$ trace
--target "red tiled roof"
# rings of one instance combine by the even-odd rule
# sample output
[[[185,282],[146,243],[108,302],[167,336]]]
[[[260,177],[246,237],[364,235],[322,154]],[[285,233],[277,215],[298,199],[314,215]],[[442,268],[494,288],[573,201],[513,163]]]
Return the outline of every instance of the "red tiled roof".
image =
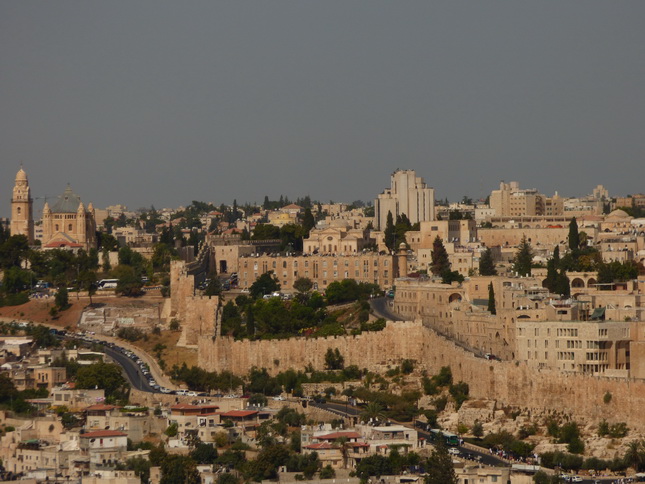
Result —
[[[178,405],[171,406],[171,410],[188,410],[209,409],[219,409],[219,406],[215,405],[202,405],[182,404],[176,404]]]
[[[224,413],[221,414],[222,417],[247,417],[252,416],[258,414],[258,412],[256,411],[233,410],[228,412]]]
[[[354,439],[362,437],[359,433],[353,432],[337,432],[324,435],[314,437],[315,439],[322,440],[335,440],[344,437],[350,439]]]
[[[327,442],[322,442],[324,443],[316,443],[310,444],[305,446],[305,448],[310,449],[330,449],[337,448]]]
[[[83,247],[83,245],[78,243],[63,241],[54,241],[45,245],[44,247],[51,248],[72,247],[74,248],[79,247]]]
[[[97,404],[86,407],[86,410],[96,411],[111,410],[118,407],[112,405],[100,404]]]
[[[365,442],[349,442],[345,445],[347,445],[351,447],[370,447],[370,444],[369,444]]]
[[[86,433],[79,436],[82,438],[95,438],[114,437],[127,436],[127,434],[122,432],[111,430],[102,430]]]

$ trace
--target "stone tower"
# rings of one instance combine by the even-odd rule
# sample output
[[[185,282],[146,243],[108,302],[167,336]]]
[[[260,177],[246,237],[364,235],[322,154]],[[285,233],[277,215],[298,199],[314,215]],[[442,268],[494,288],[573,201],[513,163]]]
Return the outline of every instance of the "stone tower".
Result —
[[[11,203],[11,222],[10,229],[11,235],[26,235],[31,246],[34,242],[33,201],[31,197],[27,174],[21,167],[16,176]]]

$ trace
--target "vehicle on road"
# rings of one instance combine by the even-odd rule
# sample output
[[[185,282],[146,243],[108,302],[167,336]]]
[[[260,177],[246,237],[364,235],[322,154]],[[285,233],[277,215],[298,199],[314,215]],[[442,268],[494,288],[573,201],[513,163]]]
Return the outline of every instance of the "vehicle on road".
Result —
[[[451,447],[459,446],[460,442],[459,441],[459,437],[455,434],[449,432],[443,431],[440,429],[430,429],[431,441],[435,442],[442,438],[445,444]]]

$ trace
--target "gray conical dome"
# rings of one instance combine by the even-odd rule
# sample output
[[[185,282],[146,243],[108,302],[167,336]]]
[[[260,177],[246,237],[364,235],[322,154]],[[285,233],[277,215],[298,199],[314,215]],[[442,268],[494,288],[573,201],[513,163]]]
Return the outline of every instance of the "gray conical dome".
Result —
[[[71,187],[68,185],[64,193],[59,197],[57,202],[50,208],[53,213],[76,213],[81,202],[80,197],[72,191]]]

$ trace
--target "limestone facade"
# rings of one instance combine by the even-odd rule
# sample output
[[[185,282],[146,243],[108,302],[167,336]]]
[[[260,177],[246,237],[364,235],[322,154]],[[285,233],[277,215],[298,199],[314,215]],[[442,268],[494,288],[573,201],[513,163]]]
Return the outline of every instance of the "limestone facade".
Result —
[[[378,284],[382,288],[388,288],[392,286],[395,278],[398,274],[397,256],[370,252],[331,256],[319,254],[296,256],[264,255],[241,257],[238,262],[238,278],[240,287],[249,288],[261,274],[273,272],[280,282],[282,289],[292,290],[294,281],[301,277],[309,278],[314,284],[314,289],[323,290],[333,282],[351,278],[359,282]]]
[[[405,214],[412,224],[435,219],[434,206],[434,189],[427,186],[423,179],[416,176],[415,170],[398,170],[391,175],[391,187],[380,194],[374,203],[375,211],[375,229],[380,230],[385,230],[388,212],[392,214],[395,223],[398,215]]]
[[[369,230],[354,229],[348,226],[342,227],[328,227],[320,229],[315,228],[310,231],[308,238],[303,240],[303,252],[307,254],[355,254],[361,251],[369,245],[374,244],[374,240],[370,238]]]
[[[642,323],[599,321],[569,322],[565,321],[537,321],[519,320],[517,324],[517,358],[536,368],[546,368],[557,369],[564,372],[575,372],[627,377],[630,369],[630,342],[632,338],[630,332],[631,326]]]
[[[496,216],[508,217],[521,216],[533,216],[537,215],[554,216],[563,215],[564,209],[564,200],[556,194],[552,197],[547,197],[539,192],[535,189],[520,189],[518,182],[513,181],[509,183],[501,182],[499,190],[492,190],[490,197],[490,205],[495,211]]]
[[[348,365],[354,364],[375,371],[400,362],[406,358],[416,360],[419,368],[425,369],[431,374],[437,373],[442,366],[451,366],[454,380],[468,382],[471,397],[496,400],[500,405],[508,405],[543,412],[554,409],[596,423],[617,412],[630,428],[643,431],[645,427],[642,415],[645,410],[645,380],[599,377],[582,374],[564,374],[556,370],[536,369],[525,362],[505,361],[487,361],[458,346],[418,322],[389,323],[384,331],[353,336],[313,339],[299,338],[287,340],[257,341],[235,341],[230,338],[199,338],[199,365],[210,371],[230,370],[238,374],[245,374],[252,366],[265,367],[272,375],[289,368],[300,368],[310,363],[316,368],[324,368],[324,355],[328,348],[338,348]],[[612,397],[607,404],[604,397],[608,392]]]
[[[10,231],[11,235],[25,235],[30,245],[34,243],[33,201],[26,172],[21,167],[16,175],[11,202],[11,216]]]
[[[181,261],[171,261],[171,300],[170,319],[178,319],[181,325],[182,333],[178,342],[178,346],[196,346],[199,336],[212,337],[216,331],[220,301],[217,296],[195,296],[195,276],[189,273],[188,265]]]
[[[46,202],[43,208],[43,217],[42,221],[43,233],[43,249],[61,248],[82,249],[88,251],[92,248],[96,248],[96,232],[95,211],[91,202],[86,209],[79,196],[68,187],[52,207]]]

